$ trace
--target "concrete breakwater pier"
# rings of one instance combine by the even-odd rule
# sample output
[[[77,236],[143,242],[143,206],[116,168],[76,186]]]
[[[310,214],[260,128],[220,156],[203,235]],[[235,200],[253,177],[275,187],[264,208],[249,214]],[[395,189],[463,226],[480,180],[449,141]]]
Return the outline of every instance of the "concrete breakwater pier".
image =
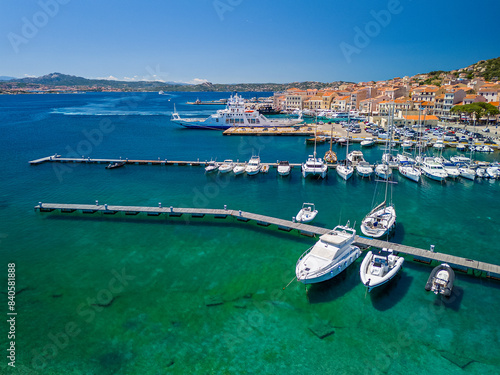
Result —
[[[66,214],[71,213],[80,213],[90,215],[96,214],[101,217],[115,215],[121,213],[127,216],[136,216],[140,214],[161,217],[166,219],[173,218],[197,219],[204,218],[222,219],[221,224],[229,221],[247,223],[252,222],[264,227],[273,227],[286,232],[296,231],[302,235],[313,237],[327,233],[330,229],[310,225],[263,215],[238,210],[224,209],[184,208],[169,206],[164,208],[160,203],[158,207],[144,206],[125,206],[101,204],[97,200],[95,204],[75,204],[45,203],[39,202],[34,208],[37,212],[50,213],[55,211]],[[480,277],[484,277],[500,281],[500,266],[484,262],[418,248],[385,241],[356,236],[354,243],[365,249],[370,247],[381,248],[390,248],[399,253],[407,256],[414,261],[428,264],[447,263],[457,271]]]

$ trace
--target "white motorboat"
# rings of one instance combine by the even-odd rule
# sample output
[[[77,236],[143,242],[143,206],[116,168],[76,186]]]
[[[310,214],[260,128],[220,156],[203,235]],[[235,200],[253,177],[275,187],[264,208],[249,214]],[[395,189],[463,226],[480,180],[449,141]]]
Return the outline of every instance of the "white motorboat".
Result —
[[[486,168],[480,167],[479,166],[476,170],[476,176],[479,178],[489,178],[489,176],[487,174]]]
[[[494,152],[494,149],[489,146],[485,145],[481,146],[476,146],[475,149],[476,152],[482,152],[486,153],[490,152]]]
[[[291,171],[291,167],[288,161],[281,161],[278,163],[277,170],[278,174],[281,176],[287,176],[289,175]]]
[[[415,163],[415,159],[409,153],[405,152],[402,153],[398,154],[397,153],[396,158],[398,163],[400,164],[404,162],[413,164]]]
[[[446,172],[448,174],[448,178],[455,179],[459,177],[460,176],[460,172],[458,168],[454,163],[450,162],[445,162],[443,163],[442,164],[443,168]]]
[[[227,105],[225,109],[217,110],[217,112],[206,119],[194,118],[181,118],[175,109],[172,115],[171,122],[175,123],[184,127],[192,129],[211,129],[224,130],[233,127],[274,127],[293,126],[303,121],[302,118],[296,119],[289,119],[269,120],[257,110],[247,109],[243,97],[236,94],[228,99],[226,103]]]
[[[307,223],[313,221],[316,216],[318,212],[315,208],[315,205],[312,203],[303,203],[302,209],[299,211],[295,218],[296,222]]]
[[[486,174],[487,174],[489,178],[495,179],[500,178],[500,166],[492,165],[486,169]]]
[[[469,165],[465,165],[461,167],[459,167],[460,176],[470,180],[475,180],[476,174],[475,170],[471,168],[470,167]]]
[[[433,148],[436,149],[441,150],[445,148],[446,147],[443,141],[444,140],[439,139],[433,144]]]
[[[356,260],[361,254],[361,250],[353,244],[356,234],[355,229],[349,227],[349,223],[345,226],[337,226],[331,231],[321,236],[316,244],[303,253],[297,262],[296,267],[296,272],[297,280],[305,284],[310,284],[325,281],[338,275]]]
[[[404,149],[411,149],[413,146],[413,142],[409,140],[406,140],[401,143],[401,148]]]
[[[399,271],[401,269],[404,262],[404,257],[395,255],[392,249],[383,248],[382,250],[374,251],[369,251],[364,258],[360,268],[360,277],[363,284],[367,287],[369,292],[375,288],[383,285],[390,281]]]
[[[421,173],[422,172],[411,163],[409,162],[401,162],[398,168],[399,173],[403,176],[413,181],[418,183],[420,179]]]
[[[205,172],[208,173],[214,172],[219,168],[219,164],[216,162],[211,160],[211,161],[206,164],[205,168]]]
[[[244,173],[246,169],[246,165],[244,164],[235,164],[233,171],[234,175],[238,175]]]
[[[234,168],[234,164],[233,160],[229,159],[227,159],[223,161],[223,162],[219,167],[219,172],[222,173],[227,173],[233,170]]]
[[[362,152],[357,150],[355,150],[347,154],[347,159],[352,166],[353,164],[354,168],[358,163],[366,161],[365,160]]]
[[[382,164],[378,164],[375,168],[375,174],[380,178],[385,180],[389,179],[392,175],[392,170],[387,164],[383,163]]]
[[[460,143],[458,145],[457,143],[456,149],[459,151],[465,151],[467,148],[466,144]]]
[[[247,174],[248,175],[255,175],[259,173],[261,168],[260,157],[258,156],[252,156],[247,165],[245,169],[245,171]]]
[[[446,172],[441,164],[437,163],[433,157],[426,157],[423,162],[421,168],[422,173],[427,177],[434,180],[439,181],[444,181],[448,176],[447,172]]]
[[[374,145],[375,144],[375,140],[371,137],[367,137],[360,143],[361,147],[370,147]]]
[[[357,163],[356,168],[357,174],[361,177],[370,177],[373,173],[374,172],[373,168],[368,162],[364,161]]]
[[[452,268],[447,263],[443,263],[432,270],[425,287],[425,290],[434,292],[436,295],[439,294],[448,297],[451,295],[454,283],[455,278],[455,274]]]

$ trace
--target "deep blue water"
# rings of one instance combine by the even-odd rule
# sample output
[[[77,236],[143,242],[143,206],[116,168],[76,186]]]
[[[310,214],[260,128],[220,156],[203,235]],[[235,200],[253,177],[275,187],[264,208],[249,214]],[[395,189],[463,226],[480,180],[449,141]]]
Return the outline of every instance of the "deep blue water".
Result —
[[[246,137],[222,136],[220,132],[178,128],[168,120],[175,104],[182,116],[207,116],[220,107],[187,105],[186,101],[225,99],[230,93],[126,93],[87,94],[0,96],[1,163],[3,180],[0,201],[0,259],[5,271],[1,282],[7,283],[7,262],[16,262],[17,299],[16,365],[41,373],[107,374],[206,373],[358,373],[365,374],[435,373],[438,367],[443,374],[498,372],[499,310],[499,283],[458,273],[454,298],[445,302],[423,290],[431,267],[406,260],[401,276],[381,292],[367,295],[358,274],[360,260],[335,280],[305,289],[296,281],[283,289],[294,276],[295,261],[316,240],[250,224],[196,219],[167,220],[160,218],[142,217],[41,214],[32,209],[39,201],[63,203],[102,203],[126,205],[200,207],[238,209],[291,220],[304,202],[314,202],[319,211],[315,225],[331,228],[348,220],[357,226],[374,202],[375,182],[354,177],[345,183],[331,170],[326,180],[303,180],[296,169],[289,178],[278,178],[275,170],[254,177],[205,175],[202,167],[130,165],[111,171],[98,164],[44,164],[30,167],[28,161],[55,154],[101,158],[192,160],[247,160],[256,152],[265,163],[283,159],[302,163],[312,151],[302,137]],[[443,185],[424,179],[418,185],[397,175],[392,195],[398,214],[398,226],[393,241],[427,249],[433,243],[437,251],[500,265],[500,232],[498,228],[500,182],[456,180]],[[320,341],[308,328],[320,321],[332,325],[336,333]],[[379,161],[382,148],[362,149],[368,162]],[[206,307],[208,297],[218,297],[224,304]],[[499,160],[499,153],[478,156],[484,160]],[[465,357],[473,361],[462,369],[457,357]],[[345,148],[334,146],[340,158],[345,158]],[[329,145],[319,145],[318,154],[323,155]],[[246,97],[263,95],[249,92]],[[7,371],[5,359],[0,368]],[[7,349],[6,333],[2,342]]]

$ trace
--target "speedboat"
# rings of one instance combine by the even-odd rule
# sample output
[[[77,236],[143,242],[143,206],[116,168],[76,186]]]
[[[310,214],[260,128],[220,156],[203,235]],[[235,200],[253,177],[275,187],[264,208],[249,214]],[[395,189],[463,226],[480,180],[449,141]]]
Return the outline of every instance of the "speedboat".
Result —
[[[356,168],[357,174],[361,177],[370,177],[373,173],[373,168],[368,162],[364,161],[357,163]]]
[[[219,168],[219,164],[212,160],[206,164],[205,171],[206,173],[210,173],[215,171]]]
[[[413,146],[413,142],[410,141],[410,140],[406,140],[401,143],[401,148],[404,149],[411,149]]]
[[[485,145],[481,146],[476,146],[475,151],[478,152],[494,152],[494,149],[489,146]]]
[[[395,229],[396,223],[396,212],[394,206],[391,204],[387,205],[385,200],[381,204],[377,206],[367,215],[365,217],[362,221],[361,226],[361,230],[364,235],[374,238],[379,238],[385,235],[387,235]]]
[[[374,145],[375,143],[374,139],[371,137],[367,137],[360,143],[361,147],[370,147]]]
[[[290,174],[291,168],[291,167],[288,161],[281,161],[278,163],[277,170],[278,174],[281,176],[286,176]]]
[[[387,164],[383,163],[384,164],[378,164],[375,168],[375,174],[380,178],[386,180],[390,178],[392,174],[392,170]]]
[[[479,166],[476,170],[476,176],[479,178],[489,178],[489,176],[487,174],[486,168],[480,167]]]
[[[357,150],[354,150],[347,155],[347,159],[350,163],[351,165],[355,166],[360,162],[366,161],[365,160],[362,152]]]
[[[321,236],[316,244],[303,253],[297,262],[296,267],[296,272],[297,280],[305,284],[309,284],[316,283],[331,279],[339,274],[355,261],[361,255],[361,251],[358,246],[353,245],[356,234],[356,230],[349,227],[349,223],[345,226],[337,226],[331,231]]]
[[[316,153],[313,155],[309,155],[309,156],[306,162],[302,164],[302,174],[305,179],[309,176],[318,176],[322,178],[326,177],[328,167],[321,158],[316,158]]]
[[[111,163],[106,166],[106,169],[113,169],[118,168],[124,166],[126,162],[124,161],[120,161],[122,162],[117,162]]]
[[[246,165],[242,164],[236,164],[233,169],[233,171],[234,175],[238,175],[244,173],[246,169]]]
[[[450,159],[450,161],[457,165],[457,164],[461,164],[465,163],[467,164],[471,162],[471,159],[469,158],[464,156],[456,155],[457,156],[452,156]]]
[[[245,169],[247,175],[254,175],[259,173],[261,168],[260,159],[260,157],[258,156],[252,156],[247,165]]]
[[[233,160],[229,159],[227,159],[223,161],[223,162],[219,167],[219,172],[222,173],[227,173],[233,170],[234,166],[234,164]]]
[[[398,168],[400,174],[405,177],[413,181],[418,182],[419,182],[421,174],[421,171],[412,164],[411,163],[406,161],[407,162],[401,162],[401,163]]]
[[[436,294],[440,294],[448,297],[451,295],[454,283],[455,278],[455,274],[452,268],[447,263],[443,263],[432,270],[425,287],[425,290],[434,292]]]
[[[315,208],[314,204],[312,203],[303,203],[302,209],[300,210],[295,218],[297,222],[300,222],[305,223],[313,221],[316,216],[318,212]]]
[[[385,284],[391,280],[399,271],[402,267],[405,259],[401,256],[396,256],[392,249],[383,248],[382,250],[374,251],[369,251],[364,258],[360,268],[360,277],[363,284],[368,288],[368,292],[375,288]]]
[[[426,157],[423,162],[421,169],[422,173],[427,177],[434,180],[439,181],[444,181],[448,176],[447,172],[446,172],[441,164],[437,163],[433,157]]]
[[[457,143],[456,149],[459,151],[465,151],[467,148],[466,144],[460,143],[458,145]]]

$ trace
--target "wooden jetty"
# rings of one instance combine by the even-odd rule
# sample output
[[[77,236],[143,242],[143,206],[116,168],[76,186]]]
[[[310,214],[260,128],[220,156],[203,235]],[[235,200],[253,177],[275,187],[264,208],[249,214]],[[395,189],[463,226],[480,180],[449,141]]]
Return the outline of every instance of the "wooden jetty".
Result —
[[[178,218],[184,215],[189,218],[197,218],[210,217],[216,219],[226,219],[231,218],[236,221],[243,222],[255,222],[258,226],[268,227],[272,225],[283,231],[289,232],[295,230],[306,236],[313,237],[327,233],[330,229],[310,225],[263,215],[238,210],[222,209],[212,209],[196,208],[162,207],[161,203],[156,207],[134,206],[122,206],[101,204],[97,201],[95,204],[79,204],[39,203],[34,207],[35,211],[44,212],[58,211],[62,213],[69,213],[80,212],[84,214],[90,214],[113,215],[119,213],[135,216],[142,213],[148,216],[158,216]],[[470,273],[476,276],[483,276],[500,281],[500,266],[479,261],[399,244],[360,236],[356,236],[355,243],[362,248],[390,248],[399,253],[411,256],[414,261],[430,264],[434,261],[440,263],[444,262],[450,264],[455,270],[466,273]]]

